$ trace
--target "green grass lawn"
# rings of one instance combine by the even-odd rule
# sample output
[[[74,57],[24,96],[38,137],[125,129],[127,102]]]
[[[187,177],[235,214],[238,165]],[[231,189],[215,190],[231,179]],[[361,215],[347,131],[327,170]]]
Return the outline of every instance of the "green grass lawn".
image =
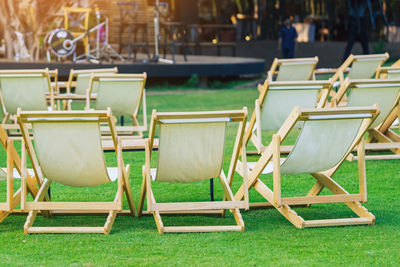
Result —
[[[22,232],[26,216],[9,216],[0,225],[0,265],[34,266],[41,265],[54,265],[58,266],[71,265],[84,266],[133,265],[200,265],[223,266],[252,265],[334,265],[398,265],[400,258],[400,230],[399,165],[397,161],[367,161],[368,203],[364,205],[376,216],[376,226],[356,226],[304,229],[297,229],[274,209],[241,211],[246,227],[246,232],[171,234],[159,235],[153,217],[118,217],[110,235],[88,234],[56,234],[26,235]],[[153,108],[162,111],[189,111],[239,109],[248,105],[250,116],[258,93],[256,89],[220,89],[209,92],[200,92],[161,94],[152,94],[147,97],[148,115]],[[153,183],[153,187],[157,201],[209,201],[209,181],[184,185]],[[51,187],[53,199],[61,201],[96,201],[113,200],[117,184],[110,183],[96,188],[71,188],[56,184]],[[317,219],[355,216],[344,204],[322,204],[295,210],[306,219]],[[43,218],[39,216],[34,225],[41,226],[103,226],[106,217],[63,217]],[[193,216],[181,217],[163,217],[165,225],[197,225],[234,224],[233,216],[228,212],[226,218]],[[131,164],[130,182],[137,205],[142,178],[141,167],[144,163],[144,152],[127,152],[123,155],[126,164]],[[310,175],[283,176],[283,196],[305,195],[313,184],[314,180]],[[346,162],[333,177],[350,192],[358,191],[357,162]],[[234,137],[234,125],[228,128],[228,139],[224,168],[227,173]],[[241,177],[236,175],[232,191],[236,192],[241,182]],[[5,182],[0,181],[0,200],[4,202]],[[250,191],[251,201],[260,201],[264,200],[254,191]],[[222,189],[216,181],[216,196],[219,200],[222,196]],[[113,154],[106,154],[109,164],[117,164]],[[268,185],[272,185],[272,175],[261,177]],[[1,166],[5,166],[5,153],[1,151]],[[257,157],[248,157],[248,161],[255,161]],[[16,147],[20,149],[20,144],[16,143]]]

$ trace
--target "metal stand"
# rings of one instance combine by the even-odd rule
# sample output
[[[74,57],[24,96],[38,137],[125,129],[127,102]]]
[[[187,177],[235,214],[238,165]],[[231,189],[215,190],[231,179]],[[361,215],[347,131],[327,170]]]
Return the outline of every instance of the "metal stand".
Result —
[[[131,59],[131,55],[133,52],[133,61],[136,61],[138,49],[143,48],[146,52],[149,61],[151,60],[150,53],[150,46],[148,38],[148,26],[147,22],[141,21],[138,18],[138,1],[134,1],[128,2],[123,1],[121,2],[117,2],[119,7],[120,13],[120,19],[119,42],[119,50],[120,54],[124,47],[128,47],[128,59]],[[130,37],[127,45],[123,43],[123,39],[122,37],[125,29],[128,29],[127,33]],[[141,40],[138,40],[139,35]],[[141,35],[138,34],[141,33]]]
[[[57,29],[53,30],[46,35],[45,42],[47,46],[47,50],[51,52],[54,55],[59,58],[64,58],[68,56],[73,55],[73,61],[78,63],[88,61],[95,63],[100,63],[100,59],[103,57],[110,58],[112,55],[119,58],[121,61],[125,61],[123,57],[114,50],[108,42],[109,34],[108,18],[104,18],[104,22],[100,22],[101,18],[98,8],[96,8],[96,13],[97,25],[92,28],[87,30],[74,38],[70,31],[63,29]],[[87,52],[81,55],[76,56],[76,44],[78,41],[87,39],[91,33],[96,32],[96,45],[95,49],[90,50],[88,42],[87,45]],[[100,29],[104,29],[105,33],[104,40],[102,44],[100,44]],[[48,54],[48,61],[50,56]]]
[[[160,62],[170,64],[174,64],[175,62],[174,60],[170,60],[165,58],[160,58],[159,53],[159,41],[161,40],[160,29],[160,21],[159,4],[160,6],[159,0],[156,0],[155,10],[154,25],[155,43],[154,56],[153,61],[158,62]]]
[[[106,54],[109,59],[110,55],[113,55],[120,59],[121,61],[125,61],[125,59],[115,50],[112,47],[108,42],[109,34],[108,18],[105,18],[106,27],[105,28],[105,40],[102,45],[98,58],[106,57],[105,56]]]
[[[214,201],[214,179],[210,179],[210,201]]]

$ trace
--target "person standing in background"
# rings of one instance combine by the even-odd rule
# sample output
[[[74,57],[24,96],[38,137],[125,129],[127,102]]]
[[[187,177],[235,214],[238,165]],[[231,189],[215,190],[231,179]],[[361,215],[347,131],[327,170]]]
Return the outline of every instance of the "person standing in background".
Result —
[[[296,30],[292,25],[290,18],[286,18],[284,21],[284,24],[281,29],[280,32],[278,43],[278,50],[281,49],[283,59],[284,58],[294,58],[294,52],[298,35]]]
[[[358,37],[361,43],[363,54],[369,54],[368,35],[368,17],[367,8],[369,8],[367,0],[347,0],[348,7],[349,11],[349,17],[348,32],[347,43],[344,54],[343,61],[345,61],[350,54],[357,37]]]

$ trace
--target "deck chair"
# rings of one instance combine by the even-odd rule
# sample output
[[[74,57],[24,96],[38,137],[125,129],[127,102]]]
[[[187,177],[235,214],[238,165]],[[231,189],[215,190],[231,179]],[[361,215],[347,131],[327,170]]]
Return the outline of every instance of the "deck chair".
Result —
[[[1,101],[3,116],[2,127],[7,130],[16,129],[20,129],[16,123],[16,114],[19,107],[25,110],[36,111],[43,110],[50,110],[54,108],[54,98],[53,89],[50,82],[49,72],[47,68],[44,70],[35,70],[29,71],[25,70],[21,71],[17,70],[0,70],[0,85]],[[47,105],[47,99],[46,95],[48,95],[50,106]]]
[[[26,188],[20,188],[14,193],[14,180],[22,178],[22,162],[24,162],[24,158],[22,161],[15,148],[13,144],[13,140],[9,138],[5,130],[0,126],[0,144],[5,150],[7,154],[6,168],[0,168],[0,180],[6,180],[6,184],[7,188],[6,193],[6,203],[0,203],[0,222],[2,222],[6,217],[14,212],[16,208],[20,203],[22,193],[29,193],[35,198],[39,190],[37,186],[41,186],[41,181],[34,176],[30,169],[26,174]]]
[[[247,126],[245,135],[246,145],[250,141],[256,148],[258,154],[265,150],[266,146],[262,139],[262,130],[278,130],[295,105],[304,108],[324,107],[332,85],[332,80],[325,81],[321,80],[315,81],[299,81],[271,82],[266,80],[261,90],[258,98],[255,102],[255,109]]]
[[[67,84],[67,94],[71,94],[72,88],[75,87],[75,89],[74,94],[78,95],[82,95],[86,96],[87,91],[89,87],[90,79],[93,73],[94,74],[114,74],[118,73],[118,68],[116,67],[114,68],[92,69],[83,69],[77,70],[71,69],[70,72]],[[93,93],[97,91],[97,86],[96,83],[93,90]]]
[[[400,66],[391,66],[389,67],[379,67],[377,70],[376,77],[377,79],[382,78],[395,79],[400,78]]]
[[[172,232],[204,232],[227,231],[244,231],[244,224],[239,209],[247,208],[247,194],[244,201],[234,201],[231,186],[237,160],[241,149],[245,161],[245,148],[243,144],[244,125],[247,117],[247,109],[237,111],[187,112],[158,113],[153,110],[149,137],[146,141],[146,162],[142,169],[143,179],[138,209],[139,216],[141,216],[145,197],[147,196],[147,213],[153,214],[159,233]],[[224,191],[224,201],[200,202],[185,202],[157,203],[152,190],[152,182],[177,183],[190,183],[197,182],[218,176]],[[185,226],[165,227],[160,216],[164,213],[191,213],[196,212],[200,213],[215,210],[227,210],[228,208],[233,214],[237,225],[213,226]],[[237,135],[227,178],[222,168],[223,164],[227,122],[239,122]],[[151,168],[152,150],[156,128],[160,128],[159,136],[160,136],[157,168]],[[246,178],[243,182],[246,186]]]
[[[118,67],[113,68],[93,69],[83,69],[77,70],[71,69],[68,80],[66,86],[66,94],[74,96],[86,96],[87,90],[89,89],[90,79],[92,75],[97,74],[114,74],[118,73]],[[71,110],[72,99],[64,103],[66,110]],[[95,82],[92,92],[93,93],[97,92],[97,85]],[[75,88],[74,93],[72,93],[72,88]]]
[[[48,84],[47,75],[43,76],[43,78],[44,88],[47,95],[50,95],[50,90],[46,90],[51,87],[53,90],[53,94],[55,94],[59,93],[58,86],[57,87],[58,79],[58,68],[51,70],[47,68],[43,68],[45,69],[8,69],[0,70],[0,74],[4,75],[9,74],[22,74],[20,75],[27,74],[34,74],[46,72],[48,74],[50,82],[50,87]]]
[[[146,73],[141,74],[130,74],[96,75],[91,78],[89,88],[86,95],[86,109],[89,111],[92,92],[97,84],[97,98],[95,102],[95,110],[106,110],[109,106],[115,116],[130,116],[132,119],[132,126],[117,126],[117,131],[119,135],[132,135],[135,133],[139,134],[135,137],[143,138],[143,131],[147,131],[146,99],[145,93]],[[140,106],[142,106],[143,118],[143,125],[140,125],[137,118]]]
[[[400,79],[400,59],[393,64],[389,67],[382,67],[378,69],[376,77],[378,79],[384,78],[393,79]],[[383,123],[382,131],[385,132],[390,128],[398,128],[400,115],[399,108],[399,106],[396,106],[396,107]],[[400,139],[396,139],[396,142],[400,142]]]
[[[279,59],[275,58],[272,65],[270,69],[267,73],[267,79],[272,82],[275,74],[276,74],[275,81],[303,81],[308,80],[315,79],[313,72],[318,62],[318,57],[305,58],[285,59]],[[276,70],[279,68],[279,71]]]
[[[377,69],[389,58],[388,52],[383,54],[359,55],[350,55],[345,61],[336,71],[332,78],[335,87],[340,85],[345,79],[347,77],[350,79],[369,79],[373,77],[376,73]],[[348,75],[345,78],[345,73]]]
[[[18,120],[26,147],[22,153],[22,157],[26,158],[26,152],[30,159],[35,174],[43,183],[34,201],[27,201],[24,194],[22,197],[22,207],[29,212],[24,228],[25,233],[100,233],[109,234],[118,212],[122,210],[123,195],[125,191],[132,217],[135,212],[131,190],[128,179],[129,175],[129,164],[125,168],[120,144],[121,140],[117,136],[111,110],[104,111],[84,112],[61,111],[45,112],[22,112],[19,108],[18,115]],[[66,202],[42,201],[51,183],[54,182],[72,187],[92,187],[116,181],[118,190],[113,201],[107,202]],[[33,227],[38,210],[46,210],[50,211],[57,210],[75,212],[73,211],[88,212],[109,212],[104,227]],[[102,148],[100,126],[104,122],[108,122],[111,131],[116,153],[117,168],[107,168]],[[27,125],[32,124],[34,147],[28,132]],[[23,174],[22,186],[25,186],[25,178]],[[23,168],[22,172],[27,173]]]
[[[347,77],[345,81],[341,86],[336,96],[333,100],[334,104],[339,105],[345,95],[347,95],[347,107],[351,107],[366,106],[376,104],[380,107],[380,114],[368,131],[368,136],[366,140],[366,150],[373,151],[390,150],[396,155],[367,155],[365,159],[393,159],[400,158],[400,136],[390,129],[390,126],[393,121],[392,115],[394,110],[398,109],[398,105],[400,97],[400,78],[394,79],[379,79],[357,80],[349,80]],[[350,160],[356,158],[350,156]]]
[[[376,107],[344,108],[302,109],[295,107],[277,133],[273,136],[273,140],[257,162],[248,162],[248,188],[253,188],[265,198],[271,206],[275,208],[297,228],[365,224],[373,225],[376,218],[359,203],[367,200],[365,165],[363,154],[363,136],[375,119],[379,112],[376,105]],[[296,205],[308,205],[318,203],[344,203],[361,218],[305,220],[291,208]],[[310,173],[317,181],[317,185],[313,187],[311,193],[319,191],[325,185],[334,195],[309,196],[293,197],[283,197],[281,193],[281,175],[294,175]],[[360,154],[358,162],[359,188],[359,194],[350,194],[337,183],[332,177],[356,145]],[[281,158],[280,147],[282,143],[299,121],[303,125],[294,147],[286,158]],[[273,188],[271,189],[261,181],[260,175],[272,173],[273,177]],[[246,190],[246,186],[242,185],[234,197],[238,201],[244,197]],[[237,163],[237,172],[241,175],[247,171],[240,168],[244,164]]]

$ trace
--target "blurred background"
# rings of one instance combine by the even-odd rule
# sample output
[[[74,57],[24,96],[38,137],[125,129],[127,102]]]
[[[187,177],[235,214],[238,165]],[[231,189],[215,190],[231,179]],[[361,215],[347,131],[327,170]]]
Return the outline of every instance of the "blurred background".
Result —
[[[320,66],[340,64],[346,44],[349,19],[349,3],[354,0],[161,0],[157,9],[160,13],[161,49],[166,49],[171,42],[175,43],[174,53],[182,54],[217,55],[263,58],[268,61],[277,55],[277,41],[284,18],[290,18],[298,34],[296,53],[296,57],[320,56]],[[45,35],[53,29],[63,27],[64,19],[63,7],[89,7],[93,10],[89,22],[90,26],[96,25],[96,15],[94,10],[98,10],[102,17],[109,19],[108,42],[118,53],[153,53],[155,0],[138,0],[132,1],[102,0],[3,0],[0,3],[0,58],[15,59],[17,53],[25,49],[25,57],[31,60],[38,60],[46,58]],[[370,48],[370,53],[380,53],[387,50],[394,58],[400,56],[400,50],[397,46],[400,41],[400,0],[365,0],[368,4],[368,29]],[[145,30],[130,31],[121,28],[130,21],[137,24],[144,23]],[[356,43],[352,53],[361,53],[360,43]],[[134,3],[134,8],[130,10],[120,3]],[[133,16],[126,16],[123,10],[131,12]],[[18,59],[25,59],[21,53]],[[143,49],[148,48],[150,52]]]

